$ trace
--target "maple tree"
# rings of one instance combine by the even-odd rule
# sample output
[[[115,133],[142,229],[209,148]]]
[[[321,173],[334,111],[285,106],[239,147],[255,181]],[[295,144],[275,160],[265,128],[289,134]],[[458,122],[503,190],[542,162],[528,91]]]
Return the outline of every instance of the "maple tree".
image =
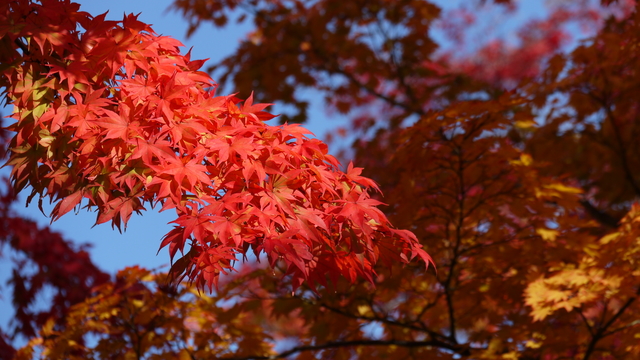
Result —
[[[154,34],[152,29],[131,15],[118,22],[80,12],[77,4],[50,0],[37,4],[26,1],[10,1],[4,5],[3,57],[6,94],[15,109],[10,130],[16,133],[9,145],[12,186],[18,191],[31,186],[30,200],[38,195],[39,205],[46,198],[55,203],[51,216],[54,221],[78,206],[98,211],[96,224],[110,222],[120,230],[135,212],[140,213],[146,204],[177,211],[176,227],[164,237],[160,248],[168,246],[172,258],[189,243],[191,249],[173,264],[172,272],[178,279],[185,276],[202,288],[214,289],[220,275],[231,271],[237,254],[266,253],[271,266],[283,259],[294,282],[293,291],[304,281],[326,285],[325,275],[372,279],[374,264],[419,257],[428,263],[430,259],[410,232],[392,228],[368,191],[377,187],[372,181],[359,175],[361,170],[350,165],[346,172],[338,170],[338,161],[327,153],[327,146],[318,140],[307,138],[308,130],[294,125],[270,126],[263,122],[274,117],[263,111],[269,104],[253,104],[252,96],[239,106],[235,96],[214,96],[215,85],[206,73],[197,71],[204,61],[194,61],[179,52],[179,41]]]
[[[19,188],[27,183],[59,202],[53,215],[58,217],[84,199],[99,210],[98,222],[111,220],[118,227],[147,200],[178,210],[178,226],[164,241],[174,256],[191,232],[205,254],[209,230],[225,246],[238,239],[236,251],[266,251],[270,268],[251,261],[221,279],[203,279],[190,261],[201,254],[188,252],[171,270],[185,273],[198,284],[219,285],[210,296],[187,285],[171,286],[174,277],[138,268],[123,269],[114,280],[95,287],[89,297],[66,310],[65,315],[42,320],[40,333],[15,355],[22,360],[39,354],[47,358],[181,358],[271,359],[275,358],[624,359],[640,357],[640,293],[639,163],[636,91],[640,82],[640,18],[634,2],[593,4],[586,1],[562,2],[547,21],[533,23],[521,48],[510,49],[491,43],[468,56],[436,51],[436,43],[426,35],[441,15],[437,5],[424,1],[230,1],[176,0],[175,6],[191,19],[194,31],[203,20],[224,26],[232,9],[247,11],[257,28],[219,68],[238,91],[294,105],[288,119],[304,121],[307,100],[295,91],[306,85],[324,93],[328,105],[352,116],[351,130],[361,138],[353,144],[354,156],[385,194],[385,215],[375,208],[378,201],[364,196],[376,184],[351,167],[342,174],[319,141],[304,139],[299,127],[267,127],[264,107],[230,97],[208,98],[209,79],[175,50],[175,41],[156,37],[132,16],[119,23],[94,18],[85,35],[108,49],[112,40],[90,27],[111,29],[129,49],[119,58],[110,50],[93,45],[100,57],[75,82],[86,96],[63,104],[71,110],[56,119],[57,104],[73,95],[73,72],[53,67],[29,72],[35,64],[23,65],[23,74],[42,75],[33,92],[6,77],[15,102],[26,104],[16,117],[30,126],[18,129],[13,146],[33,138],[29,151],[13,151],[15,182]],[[333,248],[347,247],[341,262],[319,256],[320,270],[300,252],[299,244],[334,234],[318,210],[323,209],[347,230]],[[227,212],[240,228],[201,229],[198,211],[230,194],[249,192],[257,202],[233,198]],[[266,229],[274,218],[296,219],[297,242],[290,244],[255,243],[264,232],[248,225],[252,216]],[[576,18],[600,29],[591,37],[566,54],[561,53],[562,23]],[[227,165],[222,194],[203,185],[212,181],[199,177],[192,159],[207,160],[207,176]],[[264,152],[286,158],[291,181],[277,181],[286,172],[258,174],[261,168],[286,165],[275,160],[260,161]],[[370,253],[371,232],[396,235],[393,248]],[[50,36],[18,46],[16,58],[59,40]],[[406,262],[412,251],[427,259],[415,238],[436,263],[437,273],[425,271],[423,262]],[[49,150],[85,135],[100,138],[83,146]],[[92,61],[64,45],[64,50],[46,62],[59,65],[57,56]],[[136,113],[136,109],[159,123],[115,121]],[[268,220],[240,212],[251,205],[267,213]],[[195,98],[207,114],[178,106]],[[46,164],[40,171],[19,170],[29,160]],[[155,94],[157,107],[128,99]],[[227,224],[209,208],[202,215],[220,226]],[[152,135],[166,142],[154,147],[138,140]],[[86,16],[64,5],[58,8],[69,18]],[[83,157],[96,152],[99,160],[93,169]],[[79,123],[91,110],[110,120],[88,117],[89,124]],[[177,114],[189,120],[172,126],[165,123]],[[47,127],[59,122],[54,131],[34,132],[35,125]],[[416,237],[389,227],[386,216],[396,227],[410,230]],[[161,79],[159,87],[139,83],[143,80]],[[42,2],[46,17],[57,14],[44,8],[58,2]],[[178,166],[170,159],[192,153]],[[64,140],[50,134],[74,132]],[[229,136],[229,141],[215,141],[215,134]],[[495,65],[496,53],[509,58]],[[323,270],[335,275],[325,284]],[[83,171],[65,172],[77,163]],[[314,170],[303,177],[302,164]],[[445,24],[455,36],[456,24]],[[517,6],[507,0],[496,6]],[[378,255],[384,264],[373,265]]]

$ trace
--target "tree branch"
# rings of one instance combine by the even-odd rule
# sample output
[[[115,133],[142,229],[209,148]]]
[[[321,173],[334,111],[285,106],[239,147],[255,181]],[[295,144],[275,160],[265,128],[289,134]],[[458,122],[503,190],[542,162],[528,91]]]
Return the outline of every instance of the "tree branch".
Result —
[[[389,325],[407,328],[412,330],[426,333],[430,335],[435,341],[440,341],[445,344],[444,348],[451,350],[455,350],[456,346],[443,342],[448,338],[438,333],[433,331],[426,328],[409,324],[395,321],[382,317],[370,317],[358,316],[354,314],[343,311],[337,308],[332,307],[323,303],[318,304],[326,309],[344,316],[360,320],[371,321],[375,321]],[[435,340],[436,339],[441,339],[439,340]]]
[[[282,359],[297,353],[307,351],[316,351],[328,349],[333,349],[358,346],[394,346],[410,348],[425,347],[433,346],[440,347],[441,342],[436,340],[426,341],[410,341],[388,340],[355,340],[351,341],[339,341],[316,345],[303,345],[295,347],[283,352],[274,355],[266,356],[231,357],[225,357],[220,359],[227,360],[263,360]],[[464,346],[458,346],[454,351],[463,356],[467,356],[471,354],[470,349]]]
[[[590,201],[586,200],[580,200],[579,202],[590,216],[599,223],[605,226],[612,228],[617,228],[619,224],[619,220],[607,213],[599,209],[593,205]]]
[[[593,336],[584,355],[583,360],[588,360],[595,350],[595,346],[598,341],[607,336],[612,334],[621,329],[615,329],[617,330],[607,332],[607,330],[631,305],[637,298],[637,296],[635,296],[628,299],[626,303],[619,309],[619,311],[615,314],[601,327],[598,330]],[[640,296],[640,287],[635,293]]]
[[[635,192],[636,196],[640,196],[640,187],[635,180],[628,161],[627,151],[619,128],[617,119],[612,110],[610,104],[606,100],[601,98],[589,91],[589,95],[596,100],[603,106],[613,130],[617,142],[619,147],[619,154],[625,176],[625,177]]]
[[[417,115],[422,116],[426,115],[426,113],[423,109],[413,108],[411,106],[398,101],[395,99],[381,93],[363,84],[356,79],[354,75],[340,68],[338,68],[333,71],[345,77],[350,81],[356,85],[361,89],[378,98],[396,107],[398,107],[408,112],[413,113]]]
[[[29,51],[27,45],[21,41],[22,40],[18,38],[14,40],[14,43],[22,50],[24,55],[29,54]]]

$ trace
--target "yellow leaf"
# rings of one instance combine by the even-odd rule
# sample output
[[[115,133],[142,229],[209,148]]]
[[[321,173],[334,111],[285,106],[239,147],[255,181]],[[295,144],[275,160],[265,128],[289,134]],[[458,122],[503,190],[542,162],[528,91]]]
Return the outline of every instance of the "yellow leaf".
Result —
[[[362,316],[364,316],[370,314],[371,310],[371,308],[367,305],[358,305],[357,309],[359,314]]]
[[[81,91],[87,91],[89,87],[85,84],[79,83],[75,83],[73,88]],[[114,89],[111,89],[112,94],[116,93],[115,92]]]
[[[583,249],[583,251],[589,255],[589,256],[596,257],[599,255],[599,250],[598,252],[599,247],[595,244],[587,244]]]
[[[42,129],[44,130],[40,130],[38,143],[44,147],[49,147],[51,143],[55,140],[55,137],[50,134],[49,131]]]
[[[50,335],[53,333],[53,329],[55,325],[55,321],[53,318],[49,318],[46,322],[42,329],[42,333],[46,335]]]
[[[186,349],[182,349],[179,353],[178,356],[178,360],[191,360],[192,358],[188,351]]]
[[[520,159],[523,165],[527,166],[531,165],[533,160],[531,156],[528,154],[521,154]]]
[[[544,186],[545,188],[557,190],[558,191],[567,193],[580,194],[583,192],[581,189],[574,187],[567,186],[560,183],[554,183],[556,184],[546,185]]]
[[[523,120],[521,121],[515,121],[514,124],[515,127],[521,129],[530,129],[536,126],[536,122],[533,120]]]
[[[619,236],[619,232],[615,232],[610,234],[609,234],[601,238],[600,241],[601,244],[606,244],[610,242]]]
[[[541,343],[530,340],[525,343],[525,345],[526,347],[534,349],[540,348],[542,344]]]
[[[553,312],[550,308],[539,308],[531,311],[531,315],[533,319],[534,322],[543,320]]]
[[[33,100],[37,101],[43,98],[50,90],[47,88],[34,88],[32,94]]]
[[[39,118],[45,113],[49,106],[47,103],[43,103],[38,105],[33,109],[33,115],[35,119],[38,119]]]
[[[536,233],[541,236],[543,240],[554,241],[555,241],[557,236],[559,232],[555,230],[546,229],[542,228],[538,228],[537,230],[536,228]]]

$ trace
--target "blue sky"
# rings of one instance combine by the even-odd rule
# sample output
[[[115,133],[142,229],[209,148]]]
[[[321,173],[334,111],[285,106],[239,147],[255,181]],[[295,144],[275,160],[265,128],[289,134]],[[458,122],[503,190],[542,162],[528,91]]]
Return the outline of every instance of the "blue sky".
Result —
[[[67,214],[50,226],[54,229],[62,233],[64,237],[78,243],[90,242],[93,246],[91,252],[92,258],[99,267],[112,274],[126,266],[139,265],[150,268],[156,268],[168,264],[169,258],[165,249],[156,256],[160,240],[172,227],[167,223],[175,218],[172,210],[162,213],[149,209],[143,216],[133,216],[126,231],[122,234],[105,224],[94,227],[95,213],[81,212],[77,214]],[[177,38],[186,45],[185,51],[192,46],[192,59],[210,58],[213,63],[232,53],[240,40],[251,30],[249,23],[242,26],[231,26],[223,31],[204,24],[189,40],[185,38],[187,24],[178,13],[166,10],[172,1],[166,0],[112,0],[106,1],[84,0],[76,1],[81,4],[81,9],[95,15],[109,11],[107,18],[113,20],[121,20],[124,13],[141,13],[139,20],[152,24],[155,32]],[[312,115],[311,122],[305,125],[321,138],[327,131],[341,124],[340,119],[328,119],[322,108],[321,98],[319,96],[309,111]],[[0,313],[0,326],[4,326],[12,314],[5,283],[10,268],[8,258],[0,258]],[[35,220],[42,225],[49,224],[49,219],[42,215],[35,204],[29,207],[16,206],[16,210],[24,216]],[[528,5],[511,22],[541,15],[543,1],[538,2],[527,0]],[[444,1],[434,1],[439,4]]]

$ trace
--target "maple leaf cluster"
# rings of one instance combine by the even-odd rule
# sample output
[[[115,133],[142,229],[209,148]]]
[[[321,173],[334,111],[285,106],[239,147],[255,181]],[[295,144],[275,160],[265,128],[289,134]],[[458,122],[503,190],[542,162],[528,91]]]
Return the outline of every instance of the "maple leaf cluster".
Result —
[[[173,264],[172,272],[210,290],[217,284],[219,275],[232,271],[237,255],[253,251],[258,258],[264,252],[273,267],[281,259],[294,279],[294,290],[304,281],[326,285],[326,277],[346,276],[351,282],[362,277],[372,282],[376,262],[408,261],[417,256],[428,263],[430,259],[410,232],[393,229],[368,192],[377,185],[360,174],[361,169],[350,166],[346,173],[339,170],[337,160],[327,153],[327,146],[318,140],[307,138],[309,131],[296,125],[268,126],[264,121],[274,117],[263,111],[268,104],[253,104],[252,96],[242,104],[233,96],[214,96],[215,83],[199,69],[203,63],[180,53],[178,40],[156,35],[150,27],[129,14],[120,23],[80,12],[78,4],[49,0],[40,5],[26,1],[10,1],[0,9],[3,41],[3,86],[15,109],[10,130],[16,133],[10,143],[13,187],[19,191],[31,185],[30,198],[47,199],[56,204],[51,214],[53,221],[79,206],[98,212],[96,224],[108,222],[119,228],[125,227],[133,212],[140,213],[146,204],[176,211],[175,228],[164,237],[160,248],[168,246],[172,260],[178,251],[187,254]]]

